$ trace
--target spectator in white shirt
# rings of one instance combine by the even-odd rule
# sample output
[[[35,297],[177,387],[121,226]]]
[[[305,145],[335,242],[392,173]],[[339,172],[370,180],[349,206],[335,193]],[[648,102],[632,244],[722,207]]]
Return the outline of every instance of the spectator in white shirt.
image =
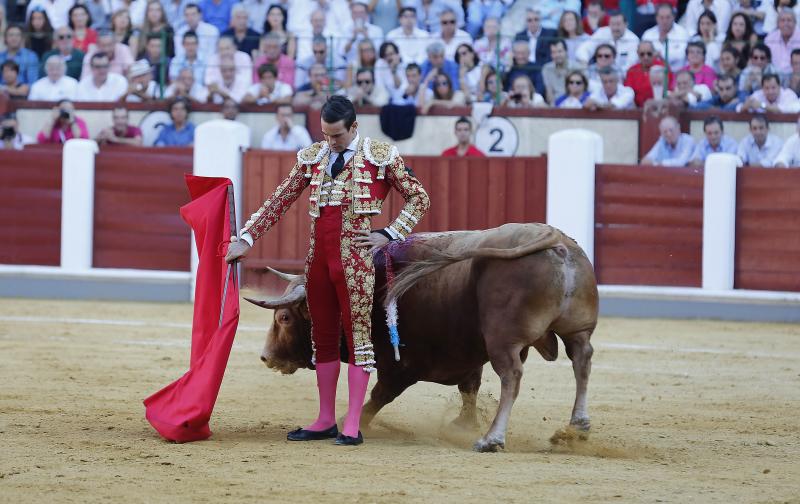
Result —
[[[299,33],[297,39],[297,53],[296,58],[299,67],[300,63],[314,58],[313,45],[318,37],[322,37],[326,42],[335,34],[326,28],[326,13],[322,10],[316,10],[311,14],[310,21],[310,30],[307,25],[304,30]]]
[[[395,43],[399,50],[402,60],[407,63],[414,62],[420,64],[427,58],[427,54],[426,50],[430,37],[429,33],[417,27],[417,22],[416,9],[412,7],[405,7],[400,10],[398,18],[400,26],[389,32],[386,36],[386,40]]]
[[[203,84],[205,76],[206,62],[200,59],[198,52],[199,44],[198,37],[196,33],[192,31],[186,31],[182,37],[182,46],[183,52],[181,56],[173,58],[170,63],[169,70],[169,76],[170,80],[176,79],[180,71],[184,68],[190,68],[194,75],[194,80],[199,84]]]
[[[197,34],[198,40],[198,54],[200,59],[207,62],[215,52],[219,31],[214,25],[202,21],[202,13],[200,7],[195,3],[189,3],[184,8],[184,19],[186,23],[181,29],[177,31],[174,39],[175,53],[176,58],[183,56],[183,47],[182,43],[184,33],[191,30]]]
[[[228,60],[234,61],[237,80],[252,82],[253,76],[253,63],[251,57],[242,51],[238,51],[233,38],[226,36],[218,38],[217,45],[217,52],[209,58],[205,60],[206,67],[205,71],[204,82],[208,85],[213,82],[219,82],[221,75],[220,71],[221,61]]]
[[[697,33],[697,28],[700,17],[705,11],[709,11],[713,12],[717,20],[717,26],[722,27],[723,31],[728,28],[732,12],[730,0],[689,0],[685,13],[681,20],[681,24],[686,31],[691,35]]]
[[[545,100],[539,93],[537,93],[531,80],[527,75],[518,75],[512,82],[509,92],[503,105],[512,108],[530,108],[547,107]]]
[[[108,56],[104,53],[96,53],[91,57],[90,62],[91,75],[82,79],[79,84],[76,95],[76,101],[110,102],[119,100],[126,92],[128,87],[128,83],[124,76],[109,71],[110,63]]]
[[[293,115],[293,110],[291,105],[287,104],[283,104],[278,106],[276,114],[276,120],[278,124],[264,134],[260,148],[270,150],[290,151],[294,152],[309,146],[313,142],[305,127],[298,125],[294,125],[292,121]]]
[[[689,39],[689,35],[686,30],[675,22],[675,17],[672,6],[669,4],[663,3],[658,5],[656,12],[656,26],[649,29],[644,32],[641,39],[647,41],[653,42],[654,48],[660,53],[663,58],[666,53],[665,43],[668,39],[668,64],[674,72],[685,65],[685,55],[686,45]]]
[[[623,13],[619,12],[610,16],[608,26],[598,28],[586,42],[579,46],[576,52],[576,59],[585,65],[589,63],[598,45],[606,43],[614,46],[616,53],[616,66],[625,72],[638,61],[637,53],[639,38],[631,30],[627,29],[627,22]]]
[[[779,75],[774,74],[767,74],[762,77],[761,84],[761,88],[753,93],[744,103],[737,107],[737,111],[760,112],[787,113],[795,113],[800,111],[800,101],[794,91],[781,87]]]
[[[37,101],[58,101],[64,99],[74,100],[77,92],[78,82],[74,79],[65,75],[66,69],[66,65],[59,55],[51,55],[44,64],[46,76],[38,80],[32,85],[28,96],[28,100]]]
[[[258,74],[260,82],[251,85],[247,93],[242,100],[242,103],[254,103],[258,105],[262,105],[272,103],[291,103],[293,92],[291,86],[277,80],[277,70],[275,66],[271,64],[262,64],[258,69]]]
[[[385,89],[390,97],[398,90],[405,85],[405,72],[406,62],[402,60],[397,46],[394,42],[388,41],[380,45],[379,54],[379,58],[376,63],[374,72],[375,80],[375,85]]]
[[[246,94],[251,83],[250,79],[242,77],[237,71],[235,63],[232,58],[227,58],[220,61],[220,77],[208,83],[209,101],[221,105],[226,98],[230,98],[239,103]]]
[[[196,103],[206,103],[208,100],[208,89],[204,86],[195,80],[194,73],[190,67],[185,67],[179,71],[177,77],[165,91],[165,98],[185,98]]]
[[[443,44],[445,57],[450,60],[454,60],[457,48],[462,44],[473,45],[473,39],[466,31],[462,30],[457,27],[457,17],[455,11],[449,8],[443,8],[439,15],[439,21],[440,31],[433,36],[429,42],[440,42]]]
[[[769,132],[769,122],[765,115],[761,114],[754,114],[749,121],[749,128],[750,134],[743,138],[738,146],[737,153],[744,166],[765,167],[772,167],[777,157],[781,150],[783,143],[781,139],[775,135]]]
[[[800,166],[800,118],[798,118],[797,125],[797,132],[789,137],[785,142],[774,162],[774,167],[780,167],[784,168],[789,167],[796,167]]]
[[[351,16],[352,20],[347,35],[343,40],[339,51],[349,62],[355,58],[359,42],[366,39],[371,41],[376,48],[383,42],[384,35],[381,28],[373,24],[369,23],[369,16],[367,4],[364,0],[353,0],[350,5]]]
[[[620,84],[620,77],[617,69],[612,66],[601,68],[598,72],[601,83],[601,88],[592,92],[584,104],[584,108],[591,110],[617,110],[634,108],[634,91],[630,88]]]

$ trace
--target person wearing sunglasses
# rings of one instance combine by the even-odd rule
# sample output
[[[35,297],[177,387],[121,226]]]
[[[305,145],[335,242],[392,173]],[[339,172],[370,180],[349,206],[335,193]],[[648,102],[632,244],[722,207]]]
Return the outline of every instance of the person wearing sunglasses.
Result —
[[[588,81],[585,75],[579,71],[572,71],[566,76],[564,84],[566,92],[557,98],[553,105],[558,108],[575,109],[581,109],[590,95],[588,88]]]
[[[637,50],[637,54],[639,59],[638,63],[629,68],[625,78],[624,85],[634,90],[634,101],[637,107],[643,107],[645,102],[654,97],[653,89],[651,85],[649,74],[652,67],[658,65],[663,67],[665,63],[655,52],[652,42],[644,41],[639,43]]]
[[[616,51],[612,45],[608,44],[600,44],[596,49],[591,63],[586,70],[586,74],[589,81],[589,91],[599,90],[602,86],[600,78],[600,71],[605,68],[615,67]]]
[[[110,72],[110,60],[106,53],[99,52],[94,54],[91,58],[90,62],[91,74],[83,78],[79,83],[76,98],[79,101],[107,102],[119,100],[128,91],[128,82],[124,76]]]
[[[512,108],[532,108],[547,107],[545,100],[535,89],[533,83],[529,77],[525,75],[517,75],[513,81],[505,102],[501,105]]]
[[[621,110],[633,108],[634,104],[634,91],[630,88],[621,85],[619,71],[614,67],[606,67],[600,70],[599,75],[601,81],[602,89],[591,92],[590,96],[584,104],[584,108],[588,110]]]
[[[372,106],[381,107],[387,104],[389,100],[388,91],[382,86],[376,86],[374,73],[371,68],[361,68],[356,71],[355,83],[348,91],[348,97],[355,106]]]
[[[449,108],[456,106],[465,105],[465,98],[463,92],[459,90],[454,90],[453,82],[448,74],[431,71],[425,79],[418,93],[418,100],[421,110],[420,114],[427,114],[431,106],[437,105]],[[434,85],[432,98],[426,91],[430,84]]]
[[[750,94],[761,88],[761,80],[763,75],[778,73],[776,67],[772,65],[772,56],[771,49],[763,43],[757,43],[751,48],[748,64],[741,73],[739,79],[739,89],[745,93]]]
[[[548,103],[553,105],[556,99],[567,92],[567,82],[565,78],[574,71],[582,69],[582,66],[575,60],[568,57],[568,49],[565,41],[560,38],[550,43],[551,61],[545,64],[542,70],[542,78],[545,88],[545,97]]]
[[[589,64],[597,49],[600,44],[608,44],[614,47],[616,54],[616,65],[624,72],[636,62],[637,45],[639,44],[639,37],[632,31],[627,28],[627,21],[624,13],[618,12],[610,15],[608,26],[598,28],[592,35],[589,40],[579,46],[575,54],[577,60],[585,65]]]
[[[66,75],[76,80],[80,80],[82,73],[84,53],[72,46],[72,31],[68,26],[64,26],[55,30],[54,34],[53,49],[45,53],[42,58],[43,64],[39,74],[42,76],[46,75],[44,65],[51,56],[57,56],[66,64]]]

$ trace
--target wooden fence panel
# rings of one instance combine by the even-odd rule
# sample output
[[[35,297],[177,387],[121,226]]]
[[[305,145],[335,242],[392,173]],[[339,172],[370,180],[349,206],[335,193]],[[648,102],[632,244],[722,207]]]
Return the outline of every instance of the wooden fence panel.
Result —
[[[737,183],[736,242],[734,278],[734,287],[741,289],[800,291],[800,168],[782,169],[743,168],[738,170]]]
[[[184,181],[184,173],[192,173],[192,149],[125,148],[115,147],[104,149],[96,156],[93,266],[99,268],[131,268],[153,270],[190,271],[190,230],[180,217],[179,208],[190,200]]]
[[[3,150],[0,156],[0,233],[2,240],[0,247],[0,264],[59,266],[60,261],[62,181],[61,158],[61,146],[21,150]]]
[[[508,222],[544,222],[546,205],[546,160],[542,158],[514,158],[472,159],[411,156],[404,159],[424,185],[431,198],[431,209],[415,228],[415,232],[468,229],[481,229],[498,226]],[[247,261],[244,281],[246,285],[275,290],[281,283],[264,274],[264,267],[269,266],[289,272],[301,272],[309,243],[308,193],[304,193],[266,237],[257,242]],[[259,208],[263,201],[287,175],[296,158],[294,153],[251,150],[244,155],[244,219]],[[385,227],[400,211],[404,203],[397,191],[392,191],[383,208],[382,214],[373,218],[373,228]]]
[[[595,235],[595,268],[599,284],[686,286],[701,286],[702,277],[703,171],[689,168],[667,168],[647,166],[613,165],[598,165],[596,170]]]

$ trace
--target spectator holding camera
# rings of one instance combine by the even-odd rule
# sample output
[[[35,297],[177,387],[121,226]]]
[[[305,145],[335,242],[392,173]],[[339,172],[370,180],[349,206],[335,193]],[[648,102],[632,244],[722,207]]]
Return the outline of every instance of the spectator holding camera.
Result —
[[[31,139],[18,131],[18,125],[16,117],[13,113],[3,116],[0,122],[0,150],[22,150],[26,144],[33,143]]]
[[[88,139],[89,137],[87,125],[84,120],[76,116],[74,105],[70,100],[65,99],[58,102],[58,104],[52,109],[51,116],[37,136],[37,142],[44,144],[63,144],[68,140],[74,138]]]

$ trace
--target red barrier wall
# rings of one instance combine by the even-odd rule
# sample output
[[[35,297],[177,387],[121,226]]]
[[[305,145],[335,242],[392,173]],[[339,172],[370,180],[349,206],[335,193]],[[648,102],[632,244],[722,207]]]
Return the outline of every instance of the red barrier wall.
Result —
[[[734,288],[747,289],[789,291],[800,291],[800,169],[785,170],[781,169],[743,168],[738,171],[737,185],[736,245]]]
[[[96,156],[93,266],[99,268],[130,268],[154,270],[190,271],[190,231],[179,215],[179,208],[190,200],[184,181],[184,173],[192,173],[192,150],[176,148],[146,148],[106,147]]]
[[[481,229],[495,227],[508,222],[544,222],[546,205],[546,158],[511,158],[469,159],[430,157],[405,157],[405,162],[423,183],[431,198],[431,209],[415,228],[416,232],[436,230]],[[267,286],[269,281],[261,273],[266,266],[291,272],[301,272],[308,247],[310,219],[308,215],[308,196],[305,192],[275,227],[263,238],[257,242],[246,263],[245,284]],[[294,153],[252,150],[245,153],[243,173],[245,193],[243,222],[255,211],[288,173],[297,159]],[[402,198],[393,191],[380,216],[373,218],[373,228],[383,227],[398,214],[402,205]]]
[[[60,264],[61,216],[61,196],[62,178],[60,146],[39,146],[21,151],[2,150],[0,156],[0,243],[0,264],[44,265],[56,266]]]
[[[702,277],[703,169],[618,165],[598,165],[596,170],[595,237],[595,268],[599,284],[682,286],[701,286]]]

